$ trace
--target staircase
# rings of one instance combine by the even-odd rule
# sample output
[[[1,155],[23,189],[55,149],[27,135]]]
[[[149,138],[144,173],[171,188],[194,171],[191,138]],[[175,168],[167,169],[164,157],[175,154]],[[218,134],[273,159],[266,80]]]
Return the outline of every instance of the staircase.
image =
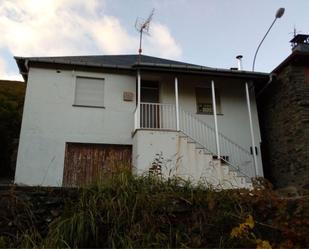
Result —
[[[184,179],[190,180],[196,183],[202,182],[214,188],[221,188],[225,189],[238,188],[252,188],[252,184],[248,177],[242,175],[238,172],[234,170],[223,160],[219,159],[215,159],[212,153],[203,148],[196,142],[186,135],[180,131],[179,137],[179,141],[178,166],[176,171],[176,175]],[[194,179],[200,179],[197,181]]]
[[[247,181],[251,181],[251,178],[255,176],[255,172],[254,167],[253,158],[250,152],[246,150],[223,134],[219,132],[219,141],[221,153],[220,160],[222,162],[226,165],[231,168],[231,171],[236,171],[240,175],[247,178]],[[179,114],[180,118],[180,131],[197,144],[201,148],[205,149],[209,153],[216,157],[216,144],[215,129],[200,120],[192,114],[180,109]]]
[[[215,129],[197,118],[195,115],[179,108],[179,155],[180,164],[184,166],[179,168],[177,175],[186,178],[199,179],[199,176],[213,186],[221,186],[225,188],[243,187],[252,188],[251,178],[255,176],[253,157],[250,152],[243,148],[223,134],[219,132],[219,140],[221,155],[217,159],[216,136]],[[141,103],[140,110],[140,116],[138,119],[137,110],[135,113],[135,126],[143,129],[160,130],[171,130],[176,131],[176,110],[175,105],[171,104],[151,103]],[[140,118],[140,123],[138,120]]]

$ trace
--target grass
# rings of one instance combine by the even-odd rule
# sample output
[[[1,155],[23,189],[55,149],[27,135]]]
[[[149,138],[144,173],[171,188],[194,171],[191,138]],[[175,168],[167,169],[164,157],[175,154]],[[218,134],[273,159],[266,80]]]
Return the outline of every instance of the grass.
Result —
[[[308,200],[294,201],[279,198],[272,190],[261,184],[253,190],[212,190],[205,185],[193,186],[190,182],[175,178],[163,181],[159,177],[147,176],[136,177],[129,174],[123,173],[118,175],[79,189],[79,198],[75,199],[68,198],[63,213],[50,224],[48,233],[44,236],[34,228],[28,229],[19,239],[18,247],[45,248],[188,248],[196,247],[203,248],[267,248],[267,246],[286,248],[285,245],[295,248],[308,247],[308,228],[309,222],[306,210],[308,210]],[[10,245],[6,238],[0,238],[0,244]]]

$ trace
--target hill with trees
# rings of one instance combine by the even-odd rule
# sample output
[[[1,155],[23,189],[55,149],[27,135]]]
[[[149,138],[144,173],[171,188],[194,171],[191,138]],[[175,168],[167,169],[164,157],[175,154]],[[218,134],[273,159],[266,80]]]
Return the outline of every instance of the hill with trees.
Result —
[[[2,178],[13,177],[14,175],[15,164],[18,141],[20,131],[22,116],[25,93],[26,85],[24,82],[16,81],[0,80],[0,177]]]

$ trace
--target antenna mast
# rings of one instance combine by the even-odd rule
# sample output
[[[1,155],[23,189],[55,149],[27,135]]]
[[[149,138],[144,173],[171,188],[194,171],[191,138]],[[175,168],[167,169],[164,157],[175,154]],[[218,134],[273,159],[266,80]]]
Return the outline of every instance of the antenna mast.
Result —
[[[139,62],[141,62],[142,44],[142,37],[143,33],[149,35],[149,31],[150,23],[154,14],[155,9],[152,9],[151,13],[150,14],[146,20],[142,19],[137,19],[135,23],[135,27],[140,34],[139,41],[139,51],[138,49],[139,57]]]

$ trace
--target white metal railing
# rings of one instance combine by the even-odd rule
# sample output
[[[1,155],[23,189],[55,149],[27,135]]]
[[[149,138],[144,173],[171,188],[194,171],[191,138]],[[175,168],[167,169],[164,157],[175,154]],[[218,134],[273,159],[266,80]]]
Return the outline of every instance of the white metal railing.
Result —
[[[176,108],[174,104],[148,103],[143,102],[140,106],[140,120],[138,120],[138,106],[136,109],[134,115],[135,128],[152,129],[165,129],[176,130]],[[195,141],[211,154],[216,155],[217,153],[215,129],[197,118],[194,114],[189,113],[179,108],[179,130]],[[221,133],[219,131],[219,142],[221,154],[220,158],[230,165],[231,167],[248,177],[253,177],[255,174],[253,158],[250,152],[243,148]]]
[[[216,155],[216,140],[215,129],[200,120],[192,114],[180,109],[180,129],[183,133],[191,138],[198,143],[203,147],[209,152],[214,155]],[[243,148],[221,133],[219,131],[219,144],[221,153],[220,158],[230,165],[231,167],[240,172],[244,175],[250,177],[254,177],[254,169],[253,158],[249,151]]]
[[[152,129],[166,129],[175,130],[176,128],[176,112],[175,105],[171,104],[151,103],[142,102],[140,106],[140,128],[147,129],[147,128]]]

